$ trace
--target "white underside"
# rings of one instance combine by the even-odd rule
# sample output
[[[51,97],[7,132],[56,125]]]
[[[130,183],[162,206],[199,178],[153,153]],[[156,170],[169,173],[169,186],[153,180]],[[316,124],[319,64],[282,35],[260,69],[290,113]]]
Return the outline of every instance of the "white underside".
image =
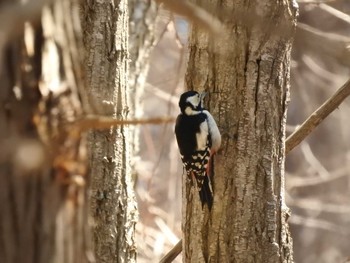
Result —
[[[216,151],[220,148],[221,144],[221,135],[217,125],[212,115],[206,110],[204,110],[203,113],[207,115],[208,131],[211,137],[212,145],[211,149],[212,151]]]
[[[196,134],[197,146],[197,150],[198,150],[202,151],[206,149],[207,145],[207,141],[209,130],[207,121],[201,123],[199,128],[200,132]]]

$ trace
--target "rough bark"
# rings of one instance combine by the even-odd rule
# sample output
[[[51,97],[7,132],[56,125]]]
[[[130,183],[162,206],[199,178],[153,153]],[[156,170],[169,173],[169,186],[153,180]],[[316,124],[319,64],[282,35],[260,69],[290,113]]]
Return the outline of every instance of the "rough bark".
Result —
[[[154,46],[155,36],[154,37],[156,21],[158,12],[158,8],[155,2],[151,0],[129,0],[129,51],[130,55],[129,72],[129,100],[128,104],[130,110],[129,114],[130,118],[139,119],[143,116],[143,104],[141,98],[144,92],[149,65],[149,58]],[[134,164],[135,158],[139,152],[139,144],[140,126],[130,126],[131,138],[131,151],[133,162]]]
[[[80,26],[71,22],[79,18],[77,6],[69,0],[62,0],[49,7],[45,7],[35,21],[19,22],[20,27],[10,29],[11,37],[3,47],[0,64],[0,80],[1,84],[0,95],[0,212],[0,262],[24,262],[28,263],[67,262],[87,262],[88,252],[86,189],[86,170],[85,139],[70,136],[65,124],[83,113],[79,90],[84,85],[81,77],[82,63],[77,48],[80,38]],[[21,1],[8,1],[14,6]]]
[[[134,262],[136,257],[134,238],[135,225],[137,218],[137,211],[130,168],[129,140],[130,134],[127,126],[123,125],[106,131],[92,131],[89,137],[90,149],[91,188],[91,213],[94,222],[93,239],[95,255],[98,262]],[[128,8],[126,0],[115,1],[111,0],[103,0],[101,1],[84,1],[82,11],[83,29],[86,54],[85,61],[90,105],[94,113],[119,119],[126,119],[128,112],[127,98],[128,72]]]
[[[183,210],[184,262],[293,262],[292,242],[287,223],[289,212],[284,200],[284,174],[286,109],[289,93],[290,54],[297,10],[296,4],[291,1],[237,1],[210,1],[214,5],[226,11],[222,19],[226,27],[225,32],[221,37],[210,37],[201,30],[194,28],[191,35],[189,61],[186,79],[187,89],[204,90],[209,91],[208,106],[217,121],[223,136],[222,147],[215,159],[214,172],[214,204],[211,212],[201,208],[197,192],[190,183],[188,178],[184,178]],[[230,11],[233,15],[227,16]]]

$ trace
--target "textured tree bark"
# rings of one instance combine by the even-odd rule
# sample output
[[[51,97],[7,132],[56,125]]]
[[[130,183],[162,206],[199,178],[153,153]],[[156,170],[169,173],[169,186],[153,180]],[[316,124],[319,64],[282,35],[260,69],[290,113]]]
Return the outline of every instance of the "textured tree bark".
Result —
[[[15,38],[9,38],[1,56],[0,67],[0,143],[1,147],[0,164],[0,261],[8,263],[87,262],[90,253],[88,249],[86,190],[85,186],[87,161],[84,153],[86,148],[86,140],[71,136],[66,126],[67,122],[73,120],[82,113],[82,106],[79,92],[84,83],[79,73],[83,70],[78,48],[80,40],[80,26],[71,22],[80,17],[77,6],[69,0],[62,0],[49,7],[45,7],[35,23],[28,21],[19,28],[13,28]],[[8,4],[17,4],[14,0]]]
[[[134,233],[137,216],[137,210],[130,168],[130,134],[127,126],[123,125],[106,131],[92,131],[89,138],[90,148],[91,192],[91,212],[94,223],[93,239],[95,255],[98,262],[134,262],[136,258],[136,251],[134,241]],[[85,60],[87,76],[90,107],[98,114],[124,120],[128,113],[127,99],[128,71],[128,8],[126,0],[103,0],[101,1],[84,1],[82,9],[83,30],[86,54]]]
[[[208,107],[216,119],[223,136],[222,147],[215,159],[214,174],[214,204],[211,212],[206,208],[202,211],[197,191],[192,187],[188,178],[184,178],[183,210],[184,262],[293,262],[292,241],[288,228],[289,209],[285,206],[284,195],[285,123],[286,119],[286,109],[289,93],[290,54],[294,29],[296,23],[297,5],[292,1],[237,1],[210,1],[213,5],[225,10],[222,20],[226,27],[225,32],[222,37],[210,37],[200,29],[194,28],[191,36],[189,61],[186,78],[187,89],[192,89],[209,91]],[[227,16],[230,11],[233,15]]]

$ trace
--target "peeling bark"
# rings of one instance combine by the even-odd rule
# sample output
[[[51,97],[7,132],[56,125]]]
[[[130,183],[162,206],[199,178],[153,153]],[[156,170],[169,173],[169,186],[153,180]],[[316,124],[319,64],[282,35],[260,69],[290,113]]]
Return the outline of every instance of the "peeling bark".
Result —
[[[82,114],[81,89],[83,82],[80,73],[82,69],[82,62],[77,48],[81,40],[79,24],[71,23],[79,17],[77,5],[68,0],[62,0],[49,7],[44,7],[40,15],[41,21],[28,21],[20,28],[16,28],[15,38],[7,39],[0,62],[0,79],[1,83],[0,96],[0,211],[0,262],[10,262],[43,263],[52,262],[88,262],[89,250],[87,224],[86,179],[86,144],[84,139],[70,136],[65,124],[73,120]]]
[[[292,38],[296,21],[297,6],[291,1],[238,1],[216,1],[218,7],[237,14],[240,10],[246,14],[244,20],[226,16],[222,19],[226,27],[226,32],[219,39],[211,37],[198,28],[194,28],[191,36],[189,62],[186,77],[187,88],[192,89],[209,91],[208,108],[216,119],[223,136],[222,147],[215,159],[214,180],[214,203],[212,211],[202,210],[196,190],[192,188],[188,178],[184,178],[183,210],[184,262],[293,262],[292,242],[287,223],[289,212],[284,200],[284,175],[286,109],[289,95],[290,54],[292,43]]]
[[[137,211],[130,166],[130,134],[128,126],[122,125],[107,131],[94,131],[90,133],[89,141],[90,145],[91,193],[91,213],[94,223],[93,239],[95,254],[98,262],[134,262],[136,258],[136,253],[134,237],[135,225],[137,218]],[[85,60],[88,84],[87,88],[89,96],[90,105],[95,114],[106,116],[111,116],[119,120],[126,119],[128,112],[128,95],[127,91],[128,85],[128,8],[126,0],[115,1],[111,0],[93,1],[86,0],[83,4],[82,14],[84,39],[86,54]]]

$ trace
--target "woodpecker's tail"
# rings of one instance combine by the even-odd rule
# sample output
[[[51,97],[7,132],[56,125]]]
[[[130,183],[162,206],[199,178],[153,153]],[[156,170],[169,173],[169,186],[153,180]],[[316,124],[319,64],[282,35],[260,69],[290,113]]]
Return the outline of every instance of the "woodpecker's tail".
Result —
[[[211,182],[208,176],[206,174],[205,176],[201,176],[201,179],[197,178],[197,183],[200,190],[199,191],[200,198],[202,205],[202,209],[206,203],[207,204],[210,212],[213,202],[213,193],[211,185]]]

